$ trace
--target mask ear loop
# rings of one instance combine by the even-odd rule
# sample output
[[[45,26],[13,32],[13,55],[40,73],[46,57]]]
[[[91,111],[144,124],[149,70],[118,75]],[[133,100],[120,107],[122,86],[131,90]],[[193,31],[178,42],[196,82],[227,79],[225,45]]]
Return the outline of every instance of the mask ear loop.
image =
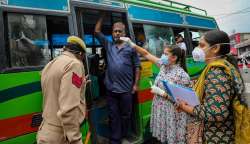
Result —
[[[215,59],[223,56],[225,55],[218,55],[220,56],[216,56],[211,58],[206,58],[206,60]]]
[[[231,54],[229,52],[228,54],[216,56],[211,58],[207,58],[206,60],[214,59],[217,58],[229,55]],[[231,45],[231,43],[217,43],[219,44],[214,44],[214,45],[208,48],[208,50],[214,46],[217,45]],[[207,51],[206,50],[206,52],[207,52]]]
[[[211,46],[208,48],[206,49],[208,50],[215,46],[216,45],[231,45],[233,43],[219,43],[215,44]]]
[[[227,45],[231,45],[233,43],[219,43],[217,44]]]

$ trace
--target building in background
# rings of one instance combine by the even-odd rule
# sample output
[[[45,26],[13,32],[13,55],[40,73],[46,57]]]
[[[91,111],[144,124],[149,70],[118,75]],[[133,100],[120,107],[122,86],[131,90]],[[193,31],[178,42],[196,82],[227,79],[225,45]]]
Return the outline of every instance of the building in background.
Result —
[[[235,55],[239,56],[246,52],[250,51],[250,33],[236,33],[230,36],[230,42],[232,43],[231,46],[231,53]]]
[[[241,69],[245,63],[246,68],[247,67],[250,67],[250,33],[237,33],[230,36],[231,48],[231,53],[237,57],[238,59],[238,64]]]

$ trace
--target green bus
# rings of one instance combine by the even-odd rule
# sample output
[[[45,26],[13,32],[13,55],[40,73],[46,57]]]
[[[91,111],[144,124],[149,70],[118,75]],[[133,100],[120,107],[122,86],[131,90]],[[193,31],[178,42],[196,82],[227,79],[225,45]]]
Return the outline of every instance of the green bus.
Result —
[[[218,28],[214,18],[208,16],[205,10],[197,8],[187,5],[166,0],[165,1],[157,2],[146,0],[41,0],[0,0],[0,110],[0,144],[31,144],[36,143],[36,132],[42,120],[41,114],[42,108],[42,96],[40,84],[40,72],[45,65],[52,59],[59,55],[62,51],[62,47],[66,44],[66,38],[70,35],[77,35],[84,39],[86,43],[88,52],[85,65],[87,71],[90,76],[92,83],[88,86],[86,95],[89,118],[82,125],[81,129],[83,137],[83,141],[85,141],[88,131],[92,132],[89,143],[99,143],[107,141],[109,133],[107,108],[103,81],[106,64],[106,59],[105,50],[94,35],[94,27],[100,13],[104,11],[107,14],[104,21],[102,30],[106,37],[112,41],[111,31],[113,22],[122,21],[126,26],[126,33],[133,41],[147,49],[155,55],[160,56],[163,50],[164,45],[168,45],[175,44],[175,36],[179,34],[183,36],[187,48],[186,52],[188,56],[196,45],[197,47],[200,36],[205,32],[209,30]],[[149,82],[154,80],[159,70],[154,64],[141,58],[141,64],[142,68],[139,88],[139,92],[134,96],[133,119],[131,123],[130,132],[134,139],[130,139],[129,143],[142,143],[151,137],[149,129],[149,125],[151,106],[153,96],[150,92],[150,87]],[[187,63],[188,71],[191,77],[197,77],[206,64],[194,62],[192,58],[187,57]]]

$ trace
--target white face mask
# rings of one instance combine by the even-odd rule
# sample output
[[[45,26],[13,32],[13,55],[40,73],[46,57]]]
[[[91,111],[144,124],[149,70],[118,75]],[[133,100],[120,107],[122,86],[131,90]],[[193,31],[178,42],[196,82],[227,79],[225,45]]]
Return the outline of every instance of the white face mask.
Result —
[[[192,54],[194,61],[205,62],[206,58],[206,52],[212,48],[213,46],[210,47],[206,49],[203,49],[199,47],[195,47],[195,48],[192,52]],[[218,43],[221,45],[230,45],[230,43]],[[218,58],[216,57],[221,57],[222,55],[218,56],[211,58],[208,59]],[[216,45],[218,45],[217,43]]]
[[[203,62],[205,61],[205,51],[199,47],[195,47],[195,48],[192,52],[192,54],[194,61],[198,61]]]

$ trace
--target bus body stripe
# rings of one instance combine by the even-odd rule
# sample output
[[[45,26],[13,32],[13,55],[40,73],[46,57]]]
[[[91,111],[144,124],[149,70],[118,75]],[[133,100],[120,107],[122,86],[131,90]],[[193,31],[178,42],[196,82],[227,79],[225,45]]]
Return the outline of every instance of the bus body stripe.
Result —
[[[153,95],[150,90],[152,89],[145,89],[147,90],[139,91],[138,94],[137,100],[138,98],[138,103],[144,103],[145,102],[153,99]]]
[[[24,115],[12,118],[1,120],[0,121],[0,141],[6,140],[12,138],[23,135],[30,133],[35,132],[38,130],[38,127],[33,127],[31,126],[32,122],[32,117],[37,113],[31,113],[33,114]]]
[[[31,83],[18,86],[11,88],[10,88],[0,91],[0,103],[13,99],[17,98],[18,97],[24,96],[28,94],[35,93],[33,92],[41,91],[41,87],[40,80],[39,82],[35,82]]]

